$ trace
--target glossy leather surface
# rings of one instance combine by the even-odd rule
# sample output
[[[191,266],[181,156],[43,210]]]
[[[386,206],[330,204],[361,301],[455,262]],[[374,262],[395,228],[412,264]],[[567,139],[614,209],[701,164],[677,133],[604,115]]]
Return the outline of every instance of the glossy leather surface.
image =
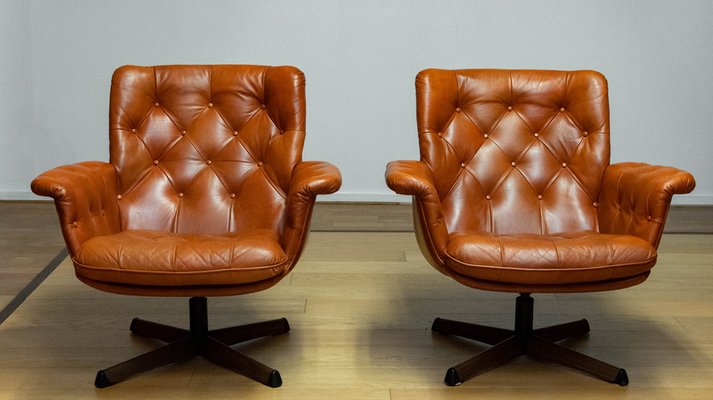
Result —
[[[306,239],[315,196],[336,192],[342,183],[338,169],[326,162],[303,162],[301,157],[305,134],[305,77],[297,68],[235,65],[186,65],[147,67],[127,66],[117,69],[112,79],[109,120],[110,162],[87,162],[56,168],[37,177],[32,184],[33,192],[55,198],[63,233],[80,279],[101,289],[132,294],[198,296],[211,295],[211,288],[220,286],[219,294],[236,294],[264,288],[266,281],[273,285],[295,265]]]
[[[386,182],[397,193],[414,196],[414,214],[417,236],[423,252],[435,268],[469,285],[486,289],[523,292],[546,292],[569,291],[566,285],[576,285],[579,290],[603,290],[627,286],[643,281],[656,261],[656,252],[672,195],[692,191],[696,183],[690,174],[675,168],[635,163],[610,164],[608,91],[605,77],[593,71],[473,70],[432,70],[421,71],[416,80],[417,116],[421,161],[393,161],[387,165]]]

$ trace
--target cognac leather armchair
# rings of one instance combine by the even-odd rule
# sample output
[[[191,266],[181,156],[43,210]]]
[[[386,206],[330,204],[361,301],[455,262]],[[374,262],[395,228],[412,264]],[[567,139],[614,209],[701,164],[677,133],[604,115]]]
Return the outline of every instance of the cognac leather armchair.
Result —
[[[555,293],[605,291],[629,287],[645,281],[656,261],[658,248],[672,195],[691,192],[696,184],[691,174],[674,168],[635,163],[610,164],[610,137],[607,80],[594,71],[428,70],[420,72],[416,78],[417,118],[421,161],[393,161],[386,166],[386,183],[397,193],[413,196],[413,213],[417,239],[424,256],[437,270],[463,284],[477,289],[517,293],[514,330],[436,318],[431,330],[483,342],[493,346],[446,371],[445,384],[456,385],[524,354],[553,361],[620,385],[629,384],[626,371],[556,344],[562,339],[587,333],[590,327],[586,319],[545,328],[533,329],[533,293]]]
[[[276,284],[293,269],[306,242],[315,196],[337,192],[342,180],[337,168],[325,162],[302,162],[301,156],[305,134],[305,82],[303,73],[294,67],[208,65],[194,66],[121,67],[113,75],[110,102],[110,162],[83,162],[50,170],[37,177],[30,186],[36,194],[54,198],[66,244],[78,278],[87,285],[108,292],[128,295],[189,297],[190,328],[186,330],[134,318],[130,331],[166,342],[166,346],[98,372],[94,385],[104,388],[138,373],[198,355],[271,387],[281,386],[281,374],[229,347],[243,341],[290,331],[287,319],[282,319],[208,331],[206,297],[237,295],[264,290]]]

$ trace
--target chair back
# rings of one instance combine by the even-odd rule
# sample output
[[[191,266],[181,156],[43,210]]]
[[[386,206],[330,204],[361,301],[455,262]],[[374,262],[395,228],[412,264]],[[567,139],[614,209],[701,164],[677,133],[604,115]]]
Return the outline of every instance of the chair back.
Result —
[[[417,102],[417,118],[421,159],[431,168],[449,232],[476,231],[498,234],[554,234],[571,231],[597,230],[597,201],[604,171],[610,161],[608,93],[606,80],[601,74],[591,71],[471,70],[448,71],[432,69],[421,71],[416,80]]]
[[[281,230],[288,187],[293,169],[301,159],[305,130],[305,99],[303,74],[297,68],[235,65],[210,66],[167,66],[147,67],[127,66],[117,69],[112,80],[110,103],[110,161],[117,169],[119,206],[122,229],[144,229],[180,233],[219,234],[257,229]]]

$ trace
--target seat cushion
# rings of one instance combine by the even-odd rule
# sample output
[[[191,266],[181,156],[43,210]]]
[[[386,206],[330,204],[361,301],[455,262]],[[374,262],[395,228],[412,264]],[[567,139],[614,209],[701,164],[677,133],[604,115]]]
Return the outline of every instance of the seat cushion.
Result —
[[[273,278],[285,272],[287,257],[280,245],[278,236],[273,231],[259,230],[241,234],[207,235],[176,234],[146,230],[131,230],[111,235],[96,237],[84,242],[73,259],[77,275],[96,281],[120,284],[158,286],[188,286],[246,284]]]
[[[446,265],[456,273],[475,279],[502,283],[542,285],[561,285],[608,281],[628,278],[647,273],[656,262],[657,252],[648,242],[637,237],[625,235],[602,234],[588,231],[555,235],[537,235],[533,234],[511,235],[496,235],[477,232],[455,233],[450,236],[446,251],[447,256]]]

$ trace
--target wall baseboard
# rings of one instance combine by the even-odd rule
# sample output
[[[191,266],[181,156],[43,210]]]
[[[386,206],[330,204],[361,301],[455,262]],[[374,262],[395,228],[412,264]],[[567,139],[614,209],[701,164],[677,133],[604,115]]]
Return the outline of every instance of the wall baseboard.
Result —
[[[407,196],[395,194],[381,193],[342,193],[338,192],[328,196],[321,196],[317,199],[320,201],[334,202],[373,203],[411,203],[411,196]],[[702,195],[678,195],[673,197],[672,204],[675,205],[713,205],[713,195]]]
[[[29,200],[32,201],[43,200],[47,200],[48,198],[43,197],[35,195],[35,194],[28,190],[29,191],[0,191],[0,201],[25,201]]]
[[[713,205],[713,195],[697,195],[688,195],[674,196],[672,202],[673,205]]]
[[[335,202],[374,203],[411,203],[411,196],[407,196],[395,194],[381,193],[342,193],[338,192],[331,195],[318,197],[318,200],[324,201]]]
[[[411,197],[402,195],[385,193],[338,193],[326,196],[319,196],[318,200],[324,202],[367,203],[411,203]],[[48,200],[48,198],[35,195],[29,191],[0,191],[0,201],[29,201]],[[674,196],[672,204],[677,205],[713,205],[713,195],[697,195]]]

